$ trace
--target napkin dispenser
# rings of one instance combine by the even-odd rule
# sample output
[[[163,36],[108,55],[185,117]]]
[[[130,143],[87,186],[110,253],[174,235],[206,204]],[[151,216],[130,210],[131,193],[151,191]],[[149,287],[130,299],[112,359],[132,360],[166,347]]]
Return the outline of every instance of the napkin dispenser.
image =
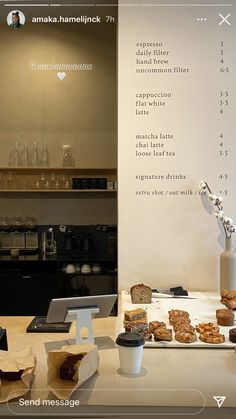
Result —
[[[8,349],[7,336],[6,329],[2,329],[0,326],[0,350],[2,350],[7,351]]]

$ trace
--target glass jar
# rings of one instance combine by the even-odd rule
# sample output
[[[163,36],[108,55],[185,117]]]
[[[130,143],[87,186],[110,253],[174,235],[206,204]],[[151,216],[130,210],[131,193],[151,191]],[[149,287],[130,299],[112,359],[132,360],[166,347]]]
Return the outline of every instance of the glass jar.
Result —
[[[63,145],[63,157],[62,166],[65,167],[73,167],[75,166],[75,162],[72,154],[71,147],[70,145]]]

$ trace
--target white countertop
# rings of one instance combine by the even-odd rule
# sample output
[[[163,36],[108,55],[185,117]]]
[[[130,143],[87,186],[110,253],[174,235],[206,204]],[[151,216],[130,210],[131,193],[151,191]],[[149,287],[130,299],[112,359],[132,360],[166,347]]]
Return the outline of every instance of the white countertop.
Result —
[[[166,406],[197,406],[195,413],[199,412],[204,405],[216,407],[216,403],[212,396],[221,395],[226,395],[225,407],[236,407],[235,389],[236,381],[236,355],[234,349],[161,348],[144,348],[141,374],[133,377],[123,376],[119,373],[119,365],[118,352],[111,340],[107,339],[110,349],[99,349],[100,363],[99,372],[90,379],[73,395],[73,399],[78,398],[81,404],[106,406],[115,405]],[[46,349],[55,349],[56,345],[66,344],[66,340],[75,335],[75,325],[73,324],[69,334],[57,334],[25,333],[26,328],[31,321],[31,317],[0,317],[0,326],[7,329],[9,346],[9,350],[16,350],[26,346],[31,346],[37,357],[37,364],[35,374],[35,379],[32,386],[31,399],[48,398],[48,393],[46,381],[47,367],[46,356]],[[111,317],[106,319],[94,319],[94,331],[96,337],[108,336],[114,340],[119,322],[118,318]],[[5,405],[0,405],[0,413],[6,409]]]

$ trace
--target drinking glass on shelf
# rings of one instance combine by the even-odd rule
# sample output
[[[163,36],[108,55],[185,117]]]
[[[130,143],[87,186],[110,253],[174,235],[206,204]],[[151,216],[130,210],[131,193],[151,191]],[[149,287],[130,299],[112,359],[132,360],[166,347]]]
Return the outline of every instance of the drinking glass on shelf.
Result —
[[[69,189],[71,188],[70,184],[70,180],[69,176],[68,176],[64,174],[63,174],[61,178],[62,180],[62,188],[65,189]]]
[[[9,159],[9,167],[17,167],[21,165],[20,147],[19,146],[17,141],[14,146],[10,152]]]
[[[41,151],[40,166],[45,167],[49,167],[50,163],[49,162],[49,152],[46,144],[44,144]]]
[[[38,167],[39,163],[39,156],[37,142],[34,142],[32,148],[30,155],[30,165],[33,167]]]
[[[63,145],[63,157],[62,166],[65,167],[73,167],[75,166],[75,162],[72,154],[71,147],[70,145]]]
[[[29,153],[28,146],[25,142],[23,145],[23,147],[21,153],[21,165],[24,167],[28,167],[30,165],[29,158]]]

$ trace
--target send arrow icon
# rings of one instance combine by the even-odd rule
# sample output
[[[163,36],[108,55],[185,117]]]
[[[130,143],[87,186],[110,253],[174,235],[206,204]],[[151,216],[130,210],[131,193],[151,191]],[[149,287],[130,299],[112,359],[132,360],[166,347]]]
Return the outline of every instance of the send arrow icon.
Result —
[[[222,408],[221,407],[223,404],[226,398],[226,396],[213,396],[213,398],[216,402],[218,406],[218,408]]]

